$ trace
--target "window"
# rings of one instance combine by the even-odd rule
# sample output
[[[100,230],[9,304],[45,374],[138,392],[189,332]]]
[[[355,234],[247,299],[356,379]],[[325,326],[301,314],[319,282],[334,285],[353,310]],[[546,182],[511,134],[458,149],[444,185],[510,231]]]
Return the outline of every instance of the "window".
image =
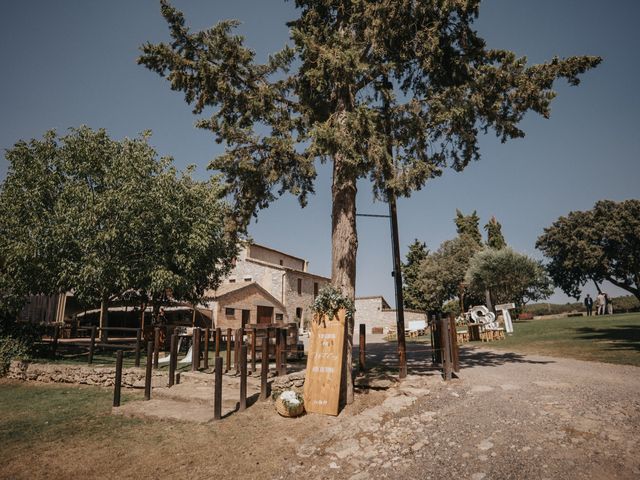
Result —
[[[228,316],[235,316],[235,309],[233,308],[225,308],[225,315]]]
[[[298,295],[301,295],[302,293],[302,280],[303,279],[299,278],[297,280],[297,289]]]
[[[252,277],[250,276],[245,276],[244,279],[245,282],[250,282],[252,281]]]
[[[283,266],[283,261],[281,258],[279,261],[279,265],[282,266]]]
[[[317,282],[314,282],[314,298],[317,297],[319,288],[319,286]]]
[[[275,316],[275,320],[278,322],[282,322],[283,320],[283,314],[281,313],[276,313]]]
[[[296,308],[296,316],[298,319],[302,319],[302,308]]]
[[[229,283],[236,283],[236,279],[234,278],[230,278],[229,281]]]

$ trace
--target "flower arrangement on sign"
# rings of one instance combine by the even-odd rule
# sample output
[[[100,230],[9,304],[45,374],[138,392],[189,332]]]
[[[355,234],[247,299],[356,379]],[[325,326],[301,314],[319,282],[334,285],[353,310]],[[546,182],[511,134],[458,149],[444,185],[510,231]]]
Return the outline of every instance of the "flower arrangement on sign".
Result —
[[[302,395],[292,390],[286,390],[281,393],[276,400],[276,410],[281,416],[288,417],[296,417],[300,415],[304,412],[304,400]]]
[[[345,309],[346,314],[345,315],[347,321],[353,319],[355,308],[354,302],[349,298],[343,295],[341,291],[331,285],[327,285],[326,287],[322,288],[315,299],[311,308],[317,315],[319,320],[326,316],[330,319],[333,319],[337,314],[340,309]]]

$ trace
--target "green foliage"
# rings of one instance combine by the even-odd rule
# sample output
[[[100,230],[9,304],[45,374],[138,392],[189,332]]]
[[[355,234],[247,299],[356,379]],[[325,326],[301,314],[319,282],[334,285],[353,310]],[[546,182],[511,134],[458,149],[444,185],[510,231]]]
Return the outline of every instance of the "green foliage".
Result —
[[[479,159],[478,134],[492,130],[503,141],[525,135],[518,125],[528,110],[549,117],[554,81],[561,78],[577,86],[579,75],[601,63],[600,57],[584,56],[558,59],[532,66],[510,51],[489,49],[473,27],[479,8],[479,0],[442,2],[399,2],[395,0],[337,1],[296,0],[301,16],[289,23],[293,48],[287,46],[263,64],[256,63],[254,53],[244,46],[243,38],[232,33],[238,22],[226,20],[203,32],[190,33],[182,14],[163,0],[162,13],[170,28],[171,43],[145,44],[138,62],[167,79],[174,90],[183,92],[195,115],[210,114],[199,119],[196,126],[211,131],[227,150],[209,165],[223,172],[228,190],[234,198],[238,223],[243,227],[256,212],[287,191],[296,195],[303,206],[313,189],[316,159],[335,162],[334,181],[339,185],[364,177],[371,178],[375,195],[383,198],[389,190],[407,196],[448,167],[461,171],[471,160]]]
[[[499,249],[503,248],[507,245],[501,230],[501,225],[493,215],[489,221],[484,228],[487,232],[487,246],[494,249]]]
[[[471,214],[465,216],[460,210],[456,209],[456,217],[454,221],[456,225],[458,236],[466,235],[479,245],[482,245],[482,236],[479,227],[479,217],[475,211]]]
[[[232,236],[225,234],[224,218],[228,211],[220,199],[224,193],[215,180],[197,182],[191,179],[190,172],[178,174],[167,158],[158,160],[156,153],[148,143],[148,134],[119,142],[109,138],[105,131],[81,127],[60,138],[51,130],[41,140],[21,141],[5,153],[10,165],[7,177],[0,191],[0,209],[7,214],[0,218],[0,289],[3,305],[19,305],[28,294],[72,291],[81,302],[89,305],[133,289],[157,299],[170,288],[177,299],[196,300],[207,287],[213,287],[230,268],[235,246]]]
[[[613,305],[614,311],[615,313],[630,312],[636,312],[640,311],[640,300],[634,296],[629,295],[625,296],[615,297],[610,300]]]
[[[337,314],[340,309],[345,309],[346,312],[345,317],[347,321],[351,321],[353,319],[355,311],[355,306],[353,301],[332,285],[327,285],[320,290],[311,307],[314,312],[320,317],[326,315],[329,319],[333,319]]]
[[[592,210],[571,212],[566,216],[561,217],[543,232],[537,241],[536,246],[549,260],[547,268],[555,283],[568,295],[579,298],[582,286],[589,280],[597,283],[606,280],[631,293],[640,300],[640,200],[628,200],[620,202],[603,200],[596,203]]]
[[[34,325],[25,323],[17,323],[14,316],[5,310],[0,309],[0,376],[4,374],[8,368],[12,359],[28,358],[33,351],[33,346],[40,336],[40,332],[38,327]]]
[[[497,303],[505,303],[514,302],[518,308],[530,301],[540,300],[546,298],[553,293],[551,281],[548,277],[544,268],[541,263],[514,251],[509,246],[499,250],[491,249],[485,249],[475,254],[471,260],[465,276],[465,281],[471,290],[482,292],[489,290]]]
[[[440,310],[445,302],[459,295],[460,286],[464,279],[470,260],[481,248],[469,235],[463,235],[454,239],[443,242],[439,248],[422,262],[418,282],[427,304],[428,310]]]
[[[426,259],[429,254],[426,244],[415,239],[413,243],[409,246],[409,250],[406,257],[406,263],[402,264],[403,292],[404,305],[406,308],[426,311],[428,308],[428,303],[424,294],[419,285],[420,270],[422,261]]]

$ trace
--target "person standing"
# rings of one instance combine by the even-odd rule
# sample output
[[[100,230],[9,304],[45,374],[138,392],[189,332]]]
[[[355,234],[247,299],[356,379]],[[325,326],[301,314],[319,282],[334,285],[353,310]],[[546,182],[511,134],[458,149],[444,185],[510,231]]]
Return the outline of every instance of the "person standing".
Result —
[[[589,293],[584,300],[584,304],[586,308],[587,312],[587,316],[592,316],[593,302],[593,300]]]
[[[603,315],[605,312],[605,299],[604,295],[601,291],[596,298],[597,315]]]

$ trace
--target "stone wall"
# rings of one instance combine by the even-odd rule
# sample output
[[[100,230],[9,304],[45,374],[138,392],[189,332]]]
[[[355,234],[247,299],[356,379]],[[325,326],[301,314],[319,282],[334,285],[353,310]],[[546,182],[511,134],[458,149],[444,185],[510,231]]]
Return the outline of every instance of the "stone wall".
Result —
[[[280,265],[288,268],[302,271],[306,271],[306,264],[305,260],[295,257],[258,245],[249,245],[248,257],[275,265]]]
[[[355,331],[358,332],[358,325],[362,323],[366,324],[366,333],[372,333],[373,328],[382,328],[384,333],[388,332],[396,329],[396,309],[385,308],[386,303],[382,297],[369,297],[367,298],[357,298],[355,302],[356,311],[354,316],[355,326]],[[410,320],[427,320],[426,314],[422,312],[414,310],[404,310],[405,327],[408,328]]]
[[[326,278],[300,272],[287,271],[285,287],[285,305],[291,321],[295,321],[297,308],[302,310],[302,319],[310,320],[312,315],[310,308],[315,299],[315,283],[319,292],[330,281]],[[298,293],[298,280],[301,279],[301,293]]]
[[[25,361],[15,360],[11,363],[6,377],[12,379],[50,383],[65,383],[112,387],[115,382],[115,367],[108,367],[44,363],[33,363]],[[144,388],[145,372],[144,368],[123,368],[122,375],[122,386],[132,388]],[[153,371],[152,386],[166,385],[168,375],[164,372]]]
[[[278,396],[284,391],[289,390],[293,390],[302,395],[304,392],[305,370],[302,371],[296,372],[282,376],[276,377],[273,381],[271,387],[271,392],[272,398],[276,398]]]
[[[215,327],[224,329],[228,328],[237,329],[241,327],[242,323],[242,310],[250,310],[250,318],[248,323],[257,323],[257,306],[272,306],[274,309],[273,323],[276,314],[282,314],[284,323],[290,321],[284,311],[264,294],[256,285],[240,291],[227,294],[224,298],[224,304],[221,302],[215,302],[217,305],[217,310],[215,318]],[[226,308],[234,308],[234,316],[226,315]]]

